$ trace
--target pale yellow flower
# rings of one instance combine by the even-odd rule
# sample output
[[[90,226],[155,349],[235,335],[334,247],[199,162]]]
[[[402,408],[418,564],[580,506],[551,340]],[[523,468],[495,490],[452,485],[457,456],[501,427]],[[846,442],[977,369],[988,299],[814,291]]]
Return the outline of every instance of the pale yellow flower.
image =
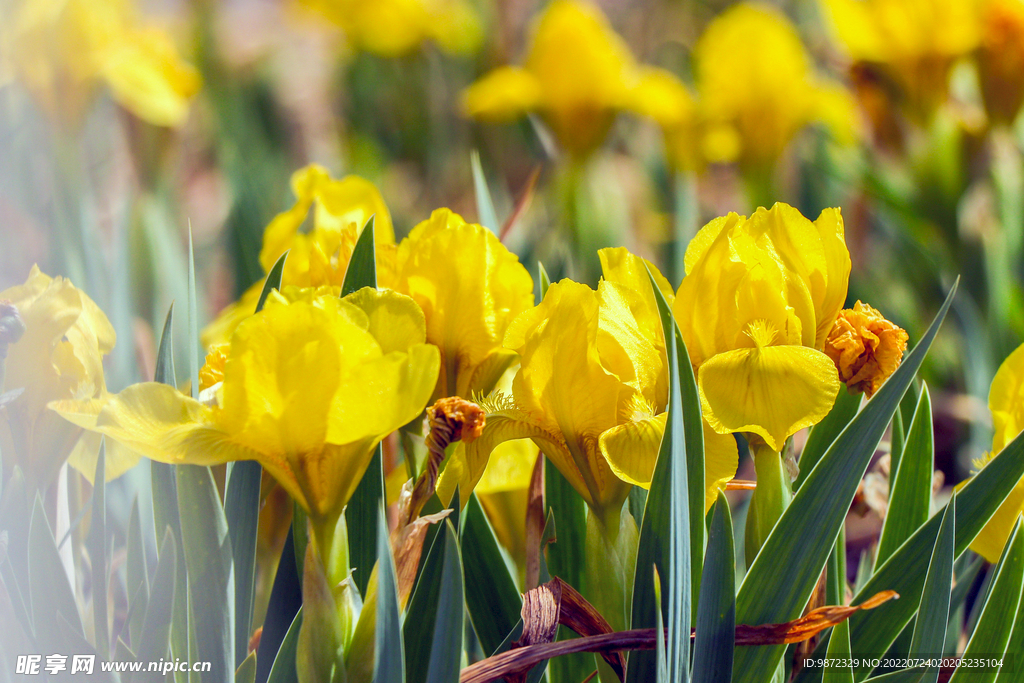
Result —
[[[536,20],[525,64],[521,67],[503,66],[489,73],[463,93],[463,111],[467,116],[494,122],[510,122],[530,112],[538,112],[565,151],[577,157],[584,157],[600,145],[619,111],[631,111],[657,118],[664,125],[680,122],[685,115],[685,90],[681,96],[678,84],[668,72],[638,65],[626,44],[614,31],[598,8],[585,0],[553,0]]]
[[[740,3],[725,11],[709,24],[695,47],[696,81],[702,111],[712,125],[702,143],[702,154],[711,161],[733,161],[737,158],[747,165],[758,167],[772,164],[783,152],[799,131],[811,124],[825,124],[837,140],[847,143],[854,141],[858,125],[857,114],[852,97],[838,84],[818,76],[796,29],[786,16],[771,6],[753,3]]]
[[[482,40],[482,30],[479,17],[473,5],[463,0],[298,0],[300,4],[314,11],[342,29],[346,37],[355,48],[386,57],[399,57],[421,48],[425,42],[432,41],[448,53],[467,54],[476,50]]]
[[[34,266],[25,283],[0,292],[0,301],[5,300],[15,307],[24,325],[24,334],[7,348],[4,390],[23,392],[0,411],[0,447],[6,468],[17,464],[33,484],[44,487],[55,477],[60,466],[67,461],[91,481],[94,475],[101,438],[66,422],[46,407],[54,400],[103,400],[107,395],[103,369],[103,357],[113,349],[116,334],[106,316],[88,296],[65,279],[49,277]],[[118,477],[137,463],[138,455],[108,442],[106,454],[106,476],[108,480]]]
[[[968,54],[978,46],[981,34],[980,25],[979,0],[820,0],[834,31],[852,59],[880,65],[901,86],[907,97],[911,112],[927,117],[947,96],[950,71],[956,60]]]
[[[16,80],[26,88],[49,115],[65,123],[80,121],[99,86],[106,85],[115,100],[138,117],[154,125],[175,127],[185,123],[191,99],[199,89],[201,81],[196,69],[181,59],[168,35],[155,27],[143,25],[137,18],[135,8],[129,0],[14,0],[11,9],[0,16],[0,85],[6,79]]]

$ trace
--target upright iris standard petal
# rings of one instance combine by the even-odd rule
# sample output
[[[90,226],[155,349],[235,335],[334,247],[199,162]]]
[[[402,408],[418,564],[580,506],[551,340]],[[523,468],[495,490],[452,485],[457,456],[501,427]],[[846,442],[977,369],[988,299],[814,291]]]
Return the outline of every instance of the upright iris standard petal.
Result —
[[[466,223],[460,216],[447,209],[438,209],[425,221],[416,226],[398,248],[395,288],[411,297],[425,313],[427,340],[439,348],[443,364],[434,398],[459,396],[466,398],[489,393],[499,378],[514,360],[516,356],[501,346],[507,329],[514,317],[533,306],[533,282],[528,272],[491,231],[479,225]]]
[[[426,343],[423,317],[411,299],[390,291],[361,290],[342,300],[329,291],[319,296],[291,287],[269,297],[264,310],[239,323],[224,354],[223,383],[207,390],[213,393],[212,406],[196,401],[163,384],[149,383],[135,385],[105,401],[54,403],[53,408],[68,420],[105,436],[153,459],[171,463],[213,464],[244,459],[257,459],[314,518],[330,525],[338,516],[354,490],[381,439],[420,414],[434,386],[439,363],[437,349]]]
[[[353,175],[334,180],[324,167],[313,164],[292,173],[291,186],[297,200],[292,207],[275,216],[265,228],[259,260],[265,272],[269,272],[281,256],[288,253],[282,276],[283,285],[317,288],[326,286],[341,287],[356,241],[369,220],[373,216],[378,285],[392,287],[394,270],[394,232],[390,214],[380,193],[371,182]],[[263,285],[261,281],[252,285],[237,302],[225,308],[213,322],[203,330],[202,340],[205,346],[226,342],[237,325],[254,313]],[[306,233],[302,229],[312,210],[312,229]]]

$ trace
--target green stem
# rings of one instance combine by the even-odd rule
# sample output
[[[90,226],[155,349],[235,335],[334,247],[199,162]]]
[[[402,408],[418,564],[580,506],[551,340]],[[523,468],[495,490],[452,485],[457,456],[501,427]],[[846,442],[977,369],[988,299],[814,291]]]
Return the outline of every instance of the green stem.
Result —
[[[792,498],[791,484],[780,455],[762,442],[751,444],[757,479],[756,488],[751,498],[746,525],[745,550],[748,566],[751,564],[771,531],[788,506]]]

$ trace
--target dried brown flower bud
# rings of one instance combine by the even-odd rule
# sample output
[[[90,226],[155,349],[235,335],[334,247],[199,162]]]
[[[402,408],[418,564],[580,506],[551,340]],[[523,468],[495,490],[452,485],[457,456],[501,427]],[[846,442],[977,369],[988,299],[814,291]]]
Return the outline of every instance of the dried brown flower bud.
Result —
[[[870,398],[880,386],[897,368],[907,347],[908,335],[904,330],[886,319],[875,309],[857,300],[854,308],[841,311],[825,342],[824,351],[834,362],[839,372],[840,378],[852,392],[864,392]]]

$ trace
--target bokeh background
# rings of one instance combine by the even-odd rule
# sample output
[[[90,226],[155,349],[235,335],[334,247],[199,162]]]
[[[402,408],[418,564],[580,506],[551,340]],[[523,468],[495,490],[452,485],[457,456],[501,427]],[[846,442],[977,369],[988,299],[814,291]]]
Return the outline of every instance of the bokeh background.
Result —
[[[263,275],[258,258],[263,230],[274,215],[293,205],[290,174],[309,163],[321,164],[337,177],[355,173],[376,184],[389,207],[398,239],[442,205],[495,230],[534,274],[540,260],[554,279],[566,276],[596,284],[595,248],[622,244],[654,261],[677,286],[688,240],[712,217],[784,200],[812,219],[825,207],[841,206],[853,263],[848,304],[867,300],[917,339],[958,274],[962,290],[923,371],[935,407],[937,487],[961,481],[992,442],[986,394],[996,367],[1024,338],[1021,284],[1024,231],[1024,161],[1018,113],[1024,93],[1024,3],[1019,0],[838,0],[744,3],[657,0],[548,3],[522,0],[0,0],[0,290],[24,281],[32,265],[70,278],[107,312],[119,336],[106,373],[111,392],[153,374],[155,339],[171,302],[186,305],[189,229],[193,240],[201,315],[206,322]],[[494,200],[493,216],[481,215],[481,180]],[[184,315],[179,315],[175,337],[188,339]],[[494,75],[491,70],[509,65],[525,68]]]

